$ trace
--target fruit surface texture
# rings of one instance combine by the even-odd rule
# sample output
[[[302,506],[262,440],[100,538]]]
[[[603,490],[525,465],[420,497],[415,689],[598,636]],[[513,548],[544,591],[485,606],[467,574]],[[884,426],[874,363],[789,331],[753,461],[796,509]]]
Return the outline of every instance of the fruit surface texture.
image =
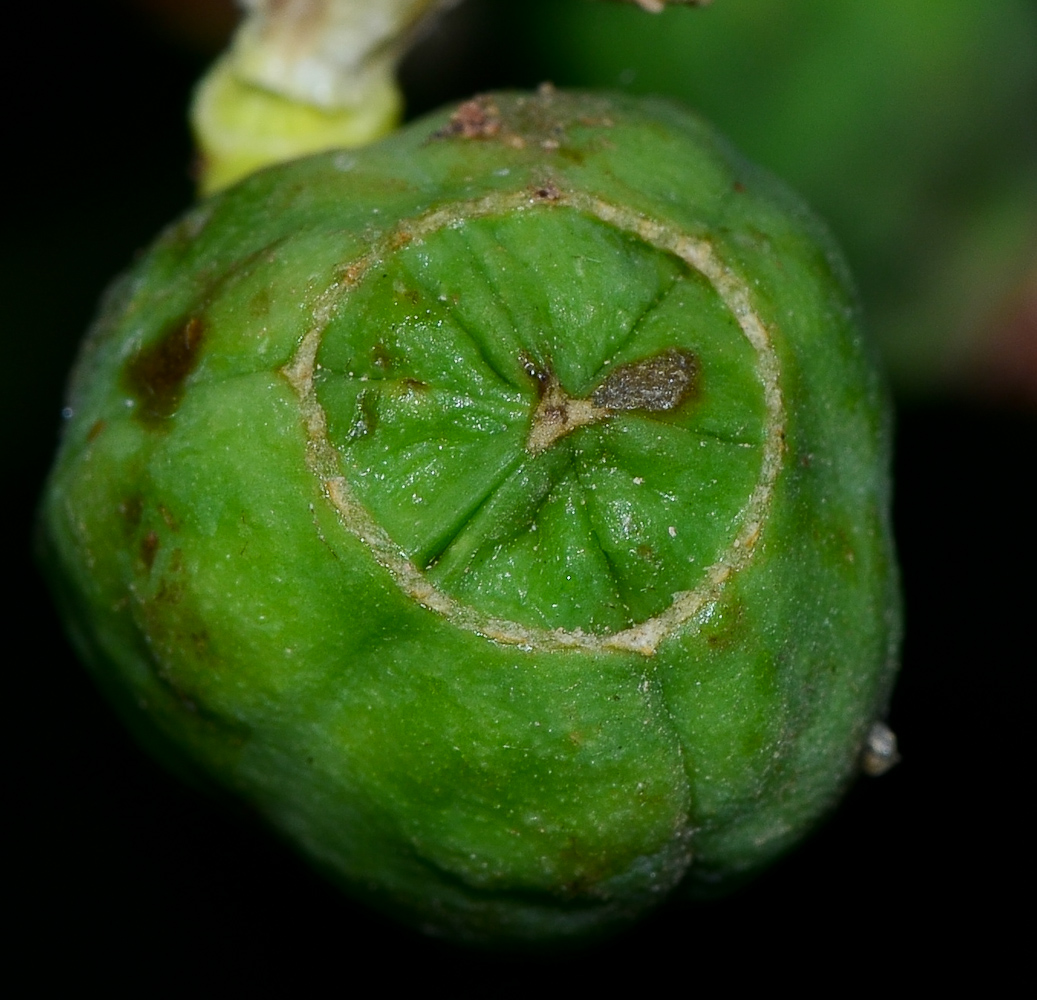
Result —
[[[44,552],[73,640],[133,730],[174,769],[234,794],[350,891],[434,934],[486,944],[551,941],[599,933],[638,917],[674,891],[711,892],[764,866],[802,837],[845,791],[890,694],[899,634],[897,584],[888,519],[887,412],[842,266],[823,229],[792,195],[740,159],[705,123],[669,103],[544,90],[482,97],[415,123],[377,146],[322,155],[261,172],[187,213],[110,291],[72,377],[63,444],[43,501]]]

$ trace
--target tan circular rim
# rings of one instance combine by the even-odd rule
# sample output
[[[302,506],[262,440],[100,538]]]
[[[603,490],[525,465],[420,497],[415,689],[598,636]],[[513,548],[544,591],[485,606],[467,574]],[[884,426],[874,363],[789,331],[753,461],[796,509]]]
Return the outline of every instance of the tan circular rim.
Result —
[[[370,251],[340,268],[313,311],[313,325],[301,341],[291,361],[282,371],[298,396],[308,438],[308,462],[347,531],[367,546],[374,558],[408,597],[457,626],[493,641],[528,651],[576,650],[632,652],[651,657],[666,638],[689,624],[706,622],[726,582],[750,561],[760,538],[771,503],[774,486],[783,462],[785,413],[779,382],[780,365],[767,329],[754,308],[747,283],[724,263],[709,239],[689,236],[671,226],[582,192],[551,186],[549,190],[498,192],[485,197],[438,207],[416,218],[403,221],[372,243]],[[549,211],[558,206],[569,207],[598,219],[684,261],[708,279],[757,354],[756,372],[762,387],[767,414],[760,476],[741,512],[738,532],[719,558],[704,571],[702,582],[695,588],[674,594],[673,602],[661,613],[620,631],[598,635],[574,630],[538,628],[484,614],[436,588],[359,502],[339,469],[337,452],[328,437],[326,416],[317,398],[314,382],[317,355],[325,329],[348,295],[372,267],[403,245],[418,242],[441,228],[468,220],[520,211]]]

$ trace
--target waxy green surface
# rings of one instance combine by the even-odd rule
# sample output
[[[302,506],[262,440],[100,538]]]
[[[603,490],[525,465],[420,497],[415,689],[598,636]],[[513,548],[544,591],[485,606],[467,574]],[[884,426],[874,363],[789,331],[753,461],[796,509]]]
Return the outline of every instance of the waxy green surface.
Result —
[[[808,831],[855,775],[868,729],[883,713],[895,665],[899,609],[889,533],[885,402],[865,351],[842,267],[819,226],[788,193],[744,163],[701,121],[669,104],[549,92],[494,96],[416,123],[376,147],[321,156],[263,172],[190,212],[112,290],[73,375],[65,440],[44,503],[46,546],[56,591],[83,656],[135,731],[175,769],[234,792],[349,890],[433,933],[486,944],[564,939],[604,931],[634,918],[680,886],[711,890],[765,865]]]

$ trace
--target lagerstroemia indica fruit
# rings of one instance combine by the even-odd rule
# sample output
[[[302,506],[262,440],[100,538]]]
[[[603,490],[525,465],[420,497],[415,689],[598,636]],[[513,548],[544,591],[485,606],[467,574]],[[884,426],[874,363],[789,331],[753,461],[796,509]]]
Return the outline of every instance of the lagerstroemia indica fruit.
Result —
[[[232,791],[349,890],[431,932],[485,944],[560,939],[600,932],[634,918],[678,888],[712,888],[759,868],[797,841],[832,805],[858,770],[889,694],[898,637],[897,587],[888,520],[887,423],[879,381],[867,357],[841,262],[817,221],[784,189],[740,160],[702,121],[667,103],[545,91],[481,98],[418,122],[376,146],[314,157],[262,172],[190,211],[110,292],[72,378],[66,434],[43,504],[46,557],[72,636],[133,729],[172,765]]]

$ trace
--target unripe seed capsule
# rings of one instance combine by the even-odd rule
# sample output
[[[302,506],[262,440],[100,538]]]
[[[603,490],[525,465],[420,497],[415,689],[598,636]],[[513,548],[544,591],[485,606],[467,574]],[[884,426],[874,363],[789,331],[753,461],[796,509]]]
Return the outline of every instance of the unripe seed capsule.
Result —
[[[889,529],[886,404],[863,342],[842,264],[820,225],[787,191],[740,160],[702,121],[667,103],[545,91],[484,97],[418,122],[373,148],[321,155],[262,172],[189,212],[115,288],[85,346],[72,382],[68,431],[46,495],[44,518],[55,587],[85,658],[136,729],[169,762],[241,795],[333,877],[375,904],[435,933],[488,944],[597,934],[635,918],[674,891],[732,882],[784,852],[830,808],[864,761],[872,769],[899,636],[898,595]]]

